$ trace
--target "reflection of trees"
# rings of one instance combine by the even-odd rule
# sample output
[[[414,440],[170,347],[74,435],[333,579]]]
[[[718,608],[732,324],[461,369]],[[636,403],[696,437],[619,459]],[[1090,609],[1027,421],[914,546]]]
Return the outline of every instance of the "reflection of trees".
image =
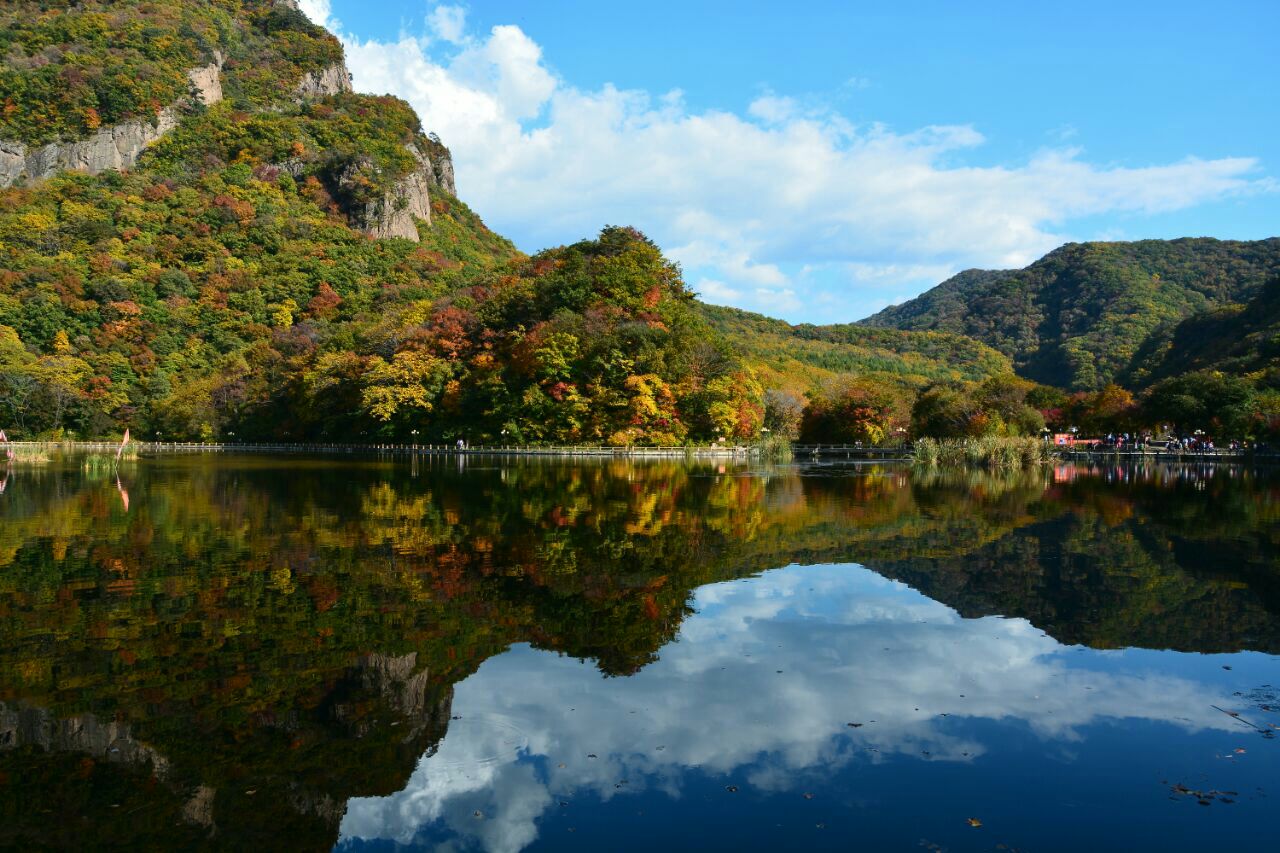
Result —
[[[1099,646],[1144,645],[1208,651],[1277,648],[1276,491],[1254,480],[1131,481],[1108,487],[1092,476],[1051,484],[1046,476],[961,472],[912,477],[900,470],[781,469],[762,476],[673,463],[454,469],[425,464],[419,477],[391,468],[246,462],[235,467],[191,461],[134,471],[130,513],[124,513],[112,485],[48,471],[21,477],[6,492],[0,546],[0,703],[38,709],[54,718],[128,722],[131,736],[168,762],[164,775],[137,762],[92,770],[111,791],[150,778],[169,814],[208,814],[220,837],[252,845],[283,825],[320,847],[330,843],[346,798],[394,790],[445,728],[452,685],[515,641],[595,660],[605,674],[626,675],[645,665],[676,635],[695,587],[792,563],[859,561],[969,615],[1020,615],[1062,640]],[[28,778],[38,746],[15,744],[3,763]],[[15,816],[8,838],[37,831]],[[73,782],[63,779],[51,792],[72,797]]]

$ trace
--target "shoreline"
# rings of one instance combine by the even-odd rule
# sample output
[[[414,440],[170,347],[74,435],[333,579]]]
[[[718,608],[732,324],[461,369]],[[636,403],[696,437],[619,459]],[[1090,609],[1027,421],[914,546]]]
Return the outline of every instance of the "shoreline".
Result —
[[[739,445],[719,447],[634,447],[585,446],[476,446],[460,448],[448,445],[378,443],[374,444],[215,443],[177,442],[144,442],[131,441],[126,451],[130,454],[161,455],[165,454],[252,453],[302,455],[327,455],[388,454],[412,456],[499,456],[680,459],[684,458],[735,459],[759,457],[762,452],[758,447]],[[121,448],[118,442],[10,442],[9,446],[18,451],[115,454]]]
[[[762,447],[750,445],[667,447],[616,447],[592,445],[556,446],[485,445],[460,448],[450,445],[378,443],[372,444],[311,443],[142,442],[130,441],[128,453],[148,455],[226,453],[300,455],[388,455],[452,457],[482,456],[495,457],[674,459],[759,459],[767,454]],[[1280,463],[1280,453],[1220,450],[1209,452],[1161,450],[1135,451],[1056,451],[1049,464],[1068,462],[1106,463],[1111,462],[1144,462],[1241,464],[1246,463]],[[854,445],[797,445],[789,447],[792,461],[840,458],[852,460],[892,463],[909,463],[913,461],[910,453],[900,448],[861,447]],[[120,443],[97,441],[44,442],[12,441],[7,444],[16,451],[114,454],[120,449]]]

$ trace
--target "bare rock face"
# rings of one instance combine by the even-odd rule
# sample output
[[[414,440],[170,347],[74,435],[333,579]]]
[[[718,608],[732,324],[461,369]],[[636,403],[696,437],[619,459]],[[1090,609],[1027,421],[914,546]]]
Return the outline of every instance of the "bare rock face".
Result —
[[[436,185],[450,196],[457,196],[454,169],[451,157],[447,152],[433,160],[432,164]]]
[[[169,760],[152,748],[134,739],[128,725],[120,722],[103,722],[89,713],[63,719],[55,718],[47,709],[21,704],[0,703],[0,750],[14,749],[26,746],[36,747],[46,751],[77,752],[102,760],[136,766],[149,764],[157,778],[164,779],[169,771]]]
[[[395,184],[383,197],[347,212],[353,225],[372,237],[379,239],[397,237],[419,242],[417,222],[431,223],[431,193],[434,188],[456,196],[453,165],[447,151],[433,159],[419,147],[410,148],[419,166]]]
[[[181,119],[183,102],[160,109],[154,121],[132,121],[98,129],[91,137],[81,141],[53,143],[31,150],[24,143],[0,140],[0,187],[6,187],[23,177],[34,180],[44,179],[64,170],[84,171],[91,174],[132,168],[145,149],[175,128]],[[208,106],[219,102],[223,96],[220,78],[222,57],[217,55],[213,64],[190,71],[188,76],[192,87],[191,99]]]
[[[316,99],[353,91],[351,76],[344,62],[338,62],[323,69],[305,74],[295,89],[295,100],[303,101]]]
[[[417,652],[397,657],[374,653],[367,655],[362,664],[361,670],[365,687],[378,692],[391,699],[401,713],[410,718],[421,718],[431,710],[428,699],[429,673],[426,669],[416,673]]]
[[[215,62],[207,66],[190,70],[189,76],[194,92],[194,96],[205,106],[211,106],[223,100],[223,92],[221,84],[221,71],[224,61],[223,56],[215,51]]]
[[[202,785],[197,787],[183,807],[183,816],[190,823],[214,829],[214,804],[216,796],[216,789]]]

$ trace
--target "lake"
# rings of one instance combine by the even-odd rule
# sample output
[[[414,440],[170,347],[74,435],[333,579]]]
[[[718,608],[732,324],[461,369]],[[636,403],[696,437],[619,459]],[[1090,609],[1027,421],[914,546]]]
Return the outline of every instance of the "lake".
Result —
[[[569,465],[543,460],[330,458],[215,455],[126,460],[117,471],[73,457],[0,475],[0,847],[119,848],[558,850],[746,849],[1005,850],[1259,849],[1274,838],[1280,763],[1280,478],[1240,467],[1060,467],[1026,474],[918,473],[896,466],[615,461]]]

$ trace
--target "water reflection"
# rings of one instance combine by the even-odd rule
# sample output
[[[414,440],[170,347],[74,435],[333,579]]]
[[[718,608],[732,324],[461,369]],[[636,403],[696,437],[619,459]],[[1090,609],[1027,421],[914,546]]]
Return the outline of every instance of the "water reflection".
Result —
[[[1001,738],[984,737],[972,721],[1016,722],[1061,751],[1080,741],[1087,727],[1103,719],[1156,721],[1186,732],[1232,732],[1239,724],[1211,707],[1230,703],[1229,690],[1169,672],[1110,670],[1093,656],[1080,657],[1020,619],[962,619],[953,610],[854,565],[787,569],[749,581],[704,587],[697,595],[697,611],[659,661],[630,679],[600,681],[585,674],[581,663],[524,647],[490,661],[461,686],[454,703],[455,715],[496,715],[522,729],[528,750],[490,761],[502,732],[488,725],[451,729],[438,753],[421,762],[403,791],[389,798],[351,802],[341,828],[347,839],[389,838],[403,844],[453,835],[473,839],[485,850],[518,851],[539,837],[538,818],[586,795],[603,802],[657,789],[678,800],[691,768],[767,794],[829,789],[829,780],[849,765],[878,765],[902,756],[926,762],[976,763],[989,749],[1001,749]]]
[[[991,757],[991,724],[1017,724],[1028,736],[1066,750],[1105,720],[1139,720],[1192,738],[1231,731],[1234,691],[1268,682],[1213,679],[1178,655],[1092,655],[1058,643],[1207,652],[1276,651],[1280,644],[1276,480],[1233,469],[1060,469],[1033,476],[943,475],[911,478],[905,470],[816,466],[762,470],[678,465],[468,465],[215,458],[142,460],[113,474],[73,463],[11,472],[0,502],[0,742],[0,843],[66,846],[85,825],[121,844],[274,846],[286,830],[292,847],[324,849],[337,839],[460,840],[497,850],[546,841],[565,800],[609,803],[697,789],[691,773],[756,792],[790,790],[816,773],[838,788],[842,774],[903,759],[934,774]]]

